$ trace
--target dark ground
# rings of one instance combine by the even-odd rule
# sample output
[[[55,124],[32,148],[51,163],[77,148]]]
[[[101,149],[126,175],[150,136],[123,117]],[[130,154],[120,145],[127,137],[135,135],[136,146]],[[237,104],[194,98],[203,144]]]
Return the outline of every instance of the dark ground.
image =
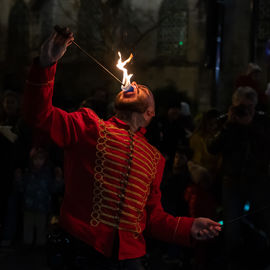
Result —
[[[190,248],[183,249],[180,248],[180,254],[178,248],[175,253],[174,247],[170,249],[171,259],[165,258],[167,254],[168,248],[166,244],[155,241],[150,241],[149,245],[148,260],[148,264],[149,266],[147,270],[199,270],[202,268],[196,268],[192,267],[194,250]],[[12,248],[0,248],[0,269],[3,270],[50,270],[47,264],[46,251],[45,249],[29,248],[27,249],[19,245]],[[226,265],[226,259],[221,250],[216,250],[211,253],[211,267],[203,268],[206,270],[230,270]],[[255,264],[247,266],[244,260],[237,270],[246,270],[250,269],[259,270],[270,270],[270,266],[261,267],[257,266],[261,259],[257,258]],[[270,262],[270,252],[268,257]],[[172,258],[179,258],[176,260]],[[183,254],[181,260],[181,254]]]

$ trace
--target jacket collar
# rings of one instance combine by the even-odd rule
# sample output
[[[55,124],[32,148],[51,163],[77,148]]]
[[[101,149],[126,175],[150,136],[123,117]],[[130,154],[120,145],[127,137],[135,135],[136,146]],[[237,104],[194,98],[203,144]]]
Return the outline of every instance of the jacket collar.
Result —
[[[122,128],[128,130],[130,129],[130,126],[125,122],[114,116],[112,117],[107,121],[109,122],[113,122],[117,127]],[[142,127],[141,127],[134,133],[136,134],[141,133],[143,136],[146,132],[146,128]]]

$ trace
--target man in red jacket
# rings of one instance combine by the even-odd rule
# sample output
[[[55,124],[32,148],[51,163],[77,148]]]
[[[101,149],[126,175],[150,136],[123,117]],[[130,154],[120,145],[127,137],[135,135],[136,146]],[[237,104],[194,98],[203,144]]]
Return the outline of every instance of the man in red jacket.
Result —
[[[116,116],[104,122],[91,110],[87,108],[82,108],[76,112],[68,113],[52,105],[53,88],[57,62],[62,57],[74,38],[67,28],[65,36],[55,33],[42,45],[39,59],[34,62],[27,81],[24,104],[26,117],[34,125],[49,133],[54,142],[65,150],[65,194],[61,208],[60,219],[60,224],[70,245],[76,247],[67,257],[69,269],[143,269],[140,258],[145,255],[145,246],[144,233],[163,240],[188,245],[193,239],[202,240],[217,236],[220,230],[220,224],[209,219],[201,218],[173,217],[163,211],[160,201],[161,194],[159,188],[162,177],[165,160],[157,149],[150,145],[144,137],[145,129],[155,114],[155,109],[153,95],[147,87],[133,83],[134,91],[128,92],[120,91],[115,100]]]

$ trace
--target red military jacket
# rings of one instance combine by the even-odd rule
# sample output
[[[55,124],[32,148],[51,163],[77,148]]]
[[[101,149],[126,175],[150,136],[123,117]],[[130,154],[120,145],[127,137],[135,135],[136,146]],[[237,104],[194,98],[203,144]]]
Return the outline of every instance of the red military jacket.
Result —
[[[87,243],[106,256],[111,257],[115,234],[118,233],[119,239],[119,260],[141,257],[145,254],[145,243],[143,232],[161,240],[184,244],[190,244],[190,231],[194,218],[174,217],[164,212],[160,202],[161,195],[159,188],[163,172],[165,160],[158,150],[149,144],[144,137],[145,129],[143,128],[134,133],[130,131],[129,126],[114,116],[106,122],[99,118],[91,109],[83,108],[73,113],[68,113],[52,105],[52,99],[56,64],[46,68],[40,68],[37,63],[32,66],[27,83],[24,99],[25,117],[36,126],[49,133],[54,142],[59,146],[64,148],[64,158],[65,194],[60,213],[60,225],[70,234]]]

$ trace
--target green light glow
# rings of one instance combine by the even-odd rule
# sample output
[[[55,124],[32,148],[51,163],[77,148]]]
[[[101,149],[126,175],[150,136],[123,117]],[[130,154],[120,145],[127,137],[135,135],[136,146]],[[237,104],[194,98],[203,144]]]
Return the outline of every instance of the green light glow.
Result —
[[[179,44],[181,47],[183,45],[183,41],[180,41]]]

